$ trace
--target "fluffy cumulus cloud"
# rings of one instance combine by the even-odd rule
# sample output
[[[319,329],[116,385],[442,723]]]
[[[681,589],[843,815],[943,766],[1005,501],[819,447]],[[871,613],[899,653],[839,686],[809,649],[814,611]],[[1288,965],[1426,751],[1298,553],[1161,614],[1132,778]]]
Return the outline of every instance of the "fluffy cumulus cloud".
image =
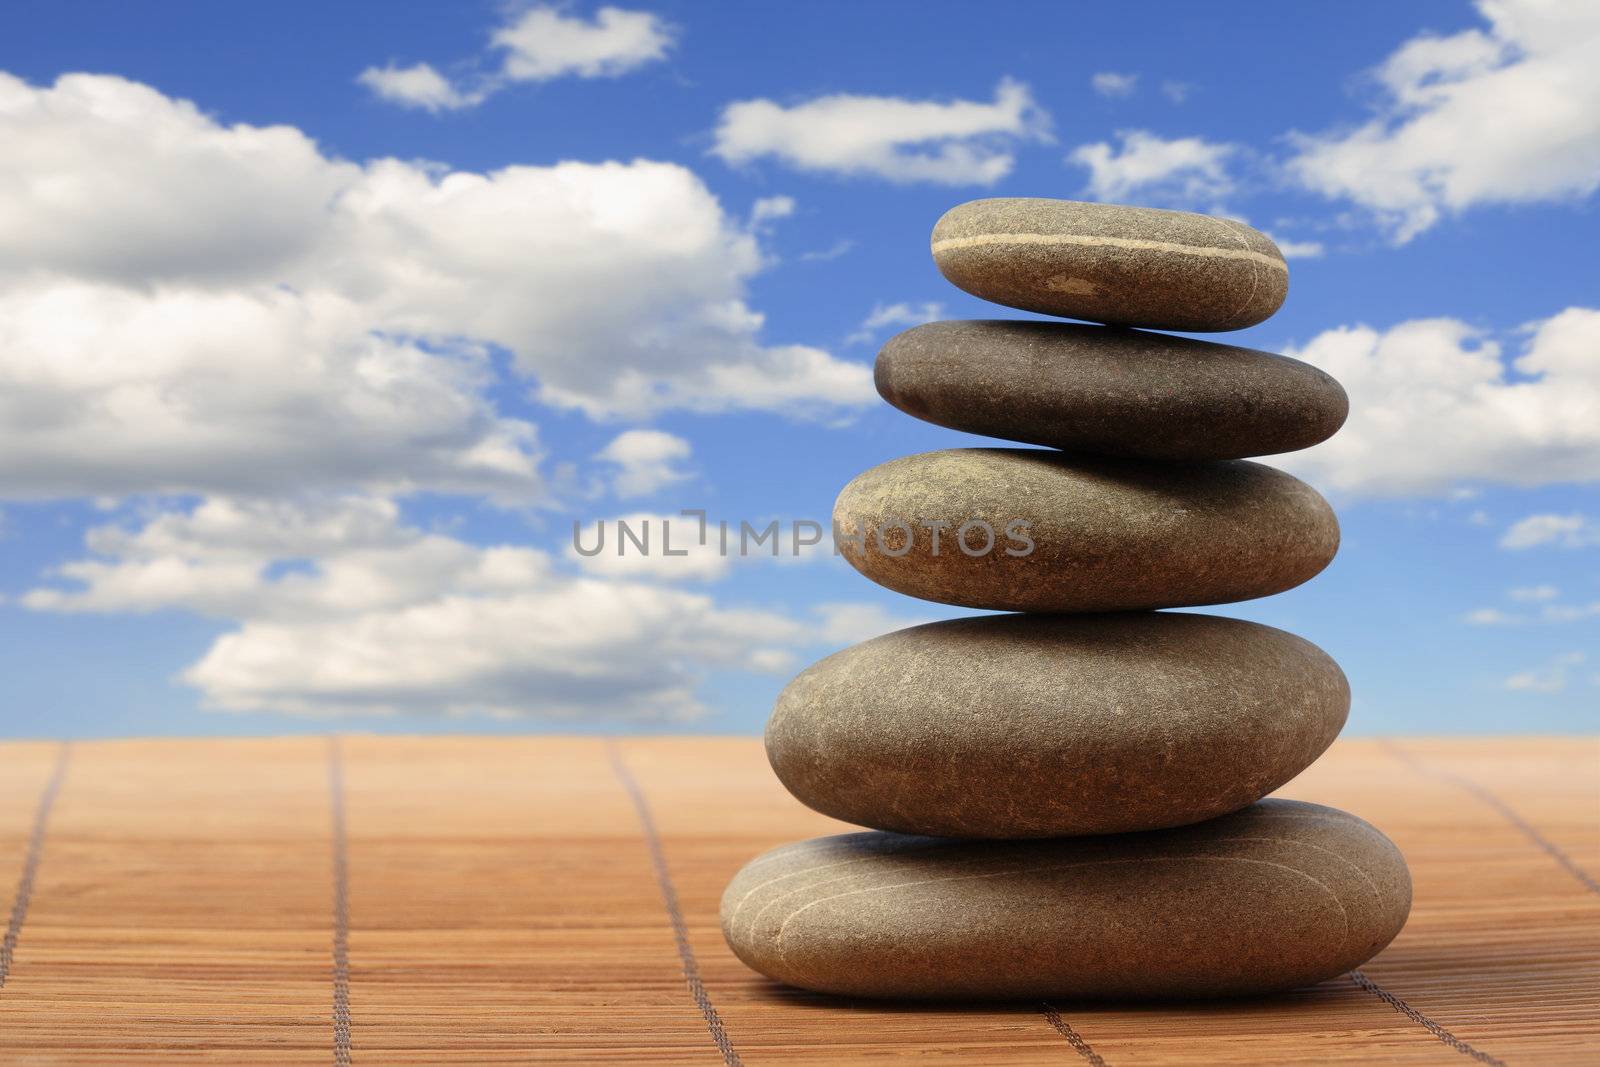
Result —
[[[615,468],[611,483],[612,489],[620,498],[650,495],[670,485],[684,481],[691,475],[679,465],[690,458],[692,448],[688,441],[669,433],[651,430],[629,430],[619,435],[597,454],[597,458]]]
[[[503,348],[543,401],[603,418],[647,415],[665,408],[828,410],[871,402],[870,370],[804,345],[768,346],[759,339],[762,317],[744,301],[744,284],[764,263],[756,238],[684,167],[663,163],[574,163],[473,173],[390,159],[360,165],[327,157],[298,129],[221,124],[188,103],[114,76],[69,75],[42,89],[0,74],[0,232],[0,427],[9,445],[0,460],[0,491],[33,496],[168,491],[256,492],[284,486],[359,485],[375,490],[428,488],[524,495],[538,488],[533,427],[493,411],[494,348]]]
[[[428,488],[525,500],[540,489],[535,430],[528,422],[498,415],[483,394],[490,372],[482,349],[470,344],[432,345],[375,331],[369,310],[346,296],[325,290],[302,293],[266,286],[226,289],[162,286],[144,290],[103,282],[33,277],[0,288],[0,426],[8,445],[0,454],[0,491],[16,498],[199,490],[271,493],[362,485],[399,490]]]
[[[1286,259],[1304,258],[1309,259],[1322,257],[1326,250],[1323,243],[1311,240],[1298,240],[1282,237],[1275,234],[1268,234]]]
[[[848,176],[871,176],[895,182],[928,182],[953,185],[994,183],[1012,171],[1015,145],[1023,141],[1048,139],[1049,119],[1023,84],[1007,79],[1000,83],[991,102],[965,100],[939,101],[846,94],[825,96],[789,106],[765,98],[736,102],[723,109],[715,134],[714,154],[731,164],[742,164],[771,157],[799,169]]]
[[[564,14],[556,8],[540,6],[526,10],[492,34],[492,45],[505,51],[502,70],[507,78],[520,81],[543,81],[565,76],[590,78],[618,76],[665,57],[674,40],[674,29],[651,12],[625,10],[609,6],[600,8],[590,20]]]
[[[911,327],[939,320],[943,314],[943,305],[935,300],[919,303],[899,302],[889,304],[877,303],[860,325],[847,339],[847,343],[867,343],[874,339],[880,331],[892,327]]]
[[[65,75],[51,87],[35,87],[0,71],[0,213],[0,281],[28,269],[142,285],[189,276],[218,286],[272,275],[311,252],[328,217],[328,205],[360,174],[358,167],[325,158],[312,140],[293,127],[225,125],[210,119],[190,102],[168,98],[150,87],[115,76]]]
[[[475,106],[486,98],[487,90],[470,91],[459,88],[428,63],[421,62],[404,67],[393,64],[365,69],[357,78],[358,83],[364,85],[380,98],[399,105],[435,112],[459,110]]]
[[[783,195],[758,198],[752,206],[749,217],[749,223],[752,228],[761,229],[780,219],[791,217],[795,212],[797,205],[793,197]]]
[[[756,239],[729,217],[695,174],[675,164],[645,162],[513,167],[488,174],[437,174],[393,160],[369,164],[361,181],[339,203],[346,233],[363,256],[326,263],[321,278],[363,295],[384,322],[420,335],[466,335],[510,349],[518,369],[538,381],[541,400],[597,416],[642,416],[674,406],[707,412],[743,408],[806,410],[868,404],[872,397],[869,369],[804,345],[768,346],[758,342],[763,317],[744,301],[744,285],[764,262]]]
[[[1351,398],[1350,422],[1336,437],[1311,449],[1281,457],[1278,462],[1335,491],[1371,494],[1441,493],[1462,484],[1486,482],[1525,486],[1564,482],[1590,482],[1600,478],[1600,360],[1600,309],[1571,308],[1527,328],[1520,339],[1520,354],[1507,363],[1500,341],[1454,318],[1411,320],[1382,331],[1364,325],[1327,330],[1289,354],[1320,367],[1341,381]]]
[[[1502,548],[1517,550],[1549,545],[1567,548],[1600,546],[1600,521],[1579,513],[1565,514],[1536,514],[1517,521],[1505,532],[1499,543]]]
[[[452,82],[426,61],[403,67],[395,63],[364,69],[356,80],[385,102],[435,112],[474,108],[510,83],[574,76],[582,78],[616,77],[665,57],[675,40],[675,30],[654,13],[603,7],[590,19],[565,14],[558,8],[540,5],[523,10],[490,34],[490,45],[499,55],[499,66],[491,72],[475,74],[464,82]]]
[[[1191,137],[1165,139],[1144,130],[1119,130],[1120,148],[1105,141],[1081,145],[1068,156],[1068,162],[1089,169],[1086,193],[1096,199],[1108,201],[1155,201],[1193,205],[1218,200],[1232,191],[1235,185],[1227,169],[1228,160],[1238,152],[1237,146]]]
[[[1481,204],[1538,202],[1583,197],[1600,187],[1600,63],[1600,4],[1555,0],[1481,0],[1478,6],[1489,26],[1448,36],[1423,35],[1404,44],[1376,72],[1385,100],[1378,114],[1358,127],[1296,137],[1297,151],[1289,169],[1307,187],[1330,197],[1348,199],[1374,212],[1398,241],[1406,241],[1435,224],[1445,214]]]
[[[875,609],[833,604],[804,616],[720,605],[705,594],[619,573],[577,575],[541,550],[507,545],[479,546],[406,524],[393,501],[366,496],[323,497],[283,501],[212,497],[186,509],[156,513],[137,526],[109,525],[89,532],[90,557],[61,566],[50,582],[24,595],[25,607],[49,612],[139,612],[182,610],[226,621],[231,626],[181,677],[217,709],[318,715],[404,713],[556,717],[601,715],[678,720],[705,711],[696,689],[710,670],[765,671],[791,668],[796,650],[831,646],[899,621]]]
[[[722,551],[715,526],[702,527],[697,515],[639,512],[575,525],[564,555],[585,572],[595,576],[643,581],[678,583],[715,581],[727,577],[738,557],[737,530],[729,552]]]

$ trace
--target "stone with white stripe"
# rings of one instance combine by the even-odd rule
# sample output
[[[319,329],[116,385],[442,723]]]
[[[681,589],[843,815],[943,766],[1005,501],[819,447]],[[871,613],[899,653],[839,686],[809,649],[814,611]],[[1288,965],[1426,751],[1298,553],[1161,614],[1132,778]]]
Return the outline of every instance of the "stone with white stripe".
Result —
[[[783,846],[751,861],[732,881],[721,902],[722,931],[736,954],[750,967],[786,984],[820,992],[865,997],[977,1000],[1010,998],[1111,1000],[1259,995],[1308,986],[1358,967],[1388,944],[1403,926],[1411,904],[1411,881],[1404,860],[1391,842],[1366,822],[1336,809],[1286,800],[1266,800],[1234,814],[1181,829],[1112,836],[1021,842],[975,842],[874,832],[829,837]]]
[[[938,268],[953,284],[985,300],[1038,313],[1115,325],[1195,332],[1237,330],[1262,322],[1280,307],[1287,293],[1288,268],[1279,250],[1268,237],[1238,221],[1184,212],[1040,198],[992,198],[967,202],[948,211],[933,228],[932,251]]]

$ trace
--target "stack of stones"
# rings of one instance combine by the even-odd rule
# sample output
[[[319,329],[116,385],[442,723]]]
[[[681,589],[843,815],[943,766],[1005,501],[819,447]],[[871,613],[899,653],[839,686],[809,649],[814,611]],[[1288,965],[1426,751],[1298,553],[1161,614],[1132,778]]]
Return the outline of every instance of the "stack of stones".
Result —
[[[1322,571],[1337,550],[1338,525],[1327,503],[1302,481],[1244,458],[1305,448],[1332,435],[1348,406],[1339,383],[1307,364],[1265,352],[1140,330],[1220,331],[1250,326],[1271,316],[1287,293],[1287,268],[1272,241],[1238,222],[1183,213],[1042,199],[986,199],[955,207],[933,229],[936,265],[957,286],[998,304],[1105,325],[1023,321],[936,322],[893,337],[877,358],[877,388],[896,408],[939,425],[1048,448],[961,448],[894,459],[859,476],[841,492],[833,514],[840,548],[862,574],[891,589],[941,603],[1000,612],[913,627],[868,641],[812,665],[783,691],[766,733],[769,759],[786,788],[813,809],[876,830],[785,845],[749,863],[723,898],[723,932],[741,960],[775,979],[812,990],[860,996],[1159,998],[1258,994],[1312,984],[1362,964],[1396,936],[1410,909],[1410,876],[1396,848],[1369,824],[1331,807],[1264,798],[1325,751],[1345,722],[1350,694],[1341,669],[1312,643],[1268,626],[1212,615],[1155,610],[1244,600],[1288,590]]]

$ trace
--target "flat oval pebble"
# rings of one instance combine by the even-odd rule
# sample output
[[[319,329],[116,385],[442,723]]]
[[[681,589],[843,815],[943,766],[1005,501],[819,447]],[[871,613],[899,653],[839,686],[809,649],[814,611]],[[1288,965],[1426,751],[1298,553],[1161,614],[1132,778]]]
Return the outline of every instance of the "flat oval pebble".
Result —
[[[1288,781],[1313,762],[1337,736],[1349,711],[1349,689],[1340,668],[1316,646],[1294,635],[1261,624],[1200,614],[1157,612],[1091,616],[992,615],[944,621],[890,633],[829,656],[801,673],[782,693],[765,732],[769,761],[789,793],[818,812],[875,829],[955,837],[1027,838],[1153,830],[1197,822],[1244,808]]]
[[[1026,842],[968,842],[873,832],[830,837],[779,847],[745,866],[723,896],[721,914],[724,936],[741,961],[776,980],[810,990],[861,997],[968,999],[1091,999],[1196,998],[1264,994],[1310,985],[1360,966],[1390,942],[1403,926],[1411,903],[1410,877],[1399,851],[1371,825],[1333,808],[1269,799],[1235,814],[1185,828],[1141,834]]]
[[[1184,464],[1073,456],[1043,449],[959,449],[923,453],[889,461],[860,474],[841,491],[834,508],[835,544],[864,576],[897,592],[952,605],[1006,611],[1057,612],[1117,611],[1224,603],[1271,595],[1301,584],[1322,570],[1336,553],[1340,531],[1332,509],[1312,487],[1275,468],[1242,460]]]
[[[1288,269],[1280,251],[1267,236],[1237,221],[1183,212],[1042,198],[996,198],[971,201],[949,210],[933,228],[931,247],[938,268],[951,283],[982,299],[1028,311],[1118,325],[1198,332],[1242,329],[1265,320],[1280,307],[1287,293]]]
[[[875,376],[878,392],[895,407],[918,418],[957,430],[1086,453],[1178,460],[1231,459],[1301,450],[1326,439],[1338,430],[1348,414],[1348,398],[1336,379],[1302,361],[1251,349],[1168,335],[1110,327],[1027,321],[944,321],[918,326],[890,338],[877,357]]]

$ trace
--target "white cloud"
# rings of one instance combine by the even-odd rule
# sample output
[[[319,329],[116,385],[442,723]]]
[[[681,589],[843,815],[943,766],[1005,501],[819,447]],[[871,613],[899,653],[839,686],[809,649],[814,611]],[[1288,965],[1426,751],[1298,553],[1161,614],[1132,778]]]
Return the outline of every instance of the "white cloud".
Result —
[[[1555,514],[1540,514],[1528,516],[1512,525],[1501,538],[1499,547],[1515,550],[1551,545],[1567,548],[1590,547],[1600,545],[1600,521],[1577,513],[1563,515]]]
[[[475,107],[511,83],[550,80],[571,75],[582,78],[616,77],[663,58],[675,42],[675,30],[653,13],[602,7],[591,20],[564,15],[559,8],[541,5],[526,9],[491,34],[490,45],[503,54],[495,72],[474,76],[471,90],[454,83],[425,61],[402,67],[392,62],[383,67],[368,67],[356,79],[381,99],[403,106],[437,112]]]
[[[1553,623],[1568,623],[1581,621],[1592,618],[1600,617],[1600,600],[1583,605],[1546,604],[1541,610],[1540,617],[1542,621]]]
[[[1282,238],[1272,234],[1267,234],[1286,259],[1303,258],[1321,258],[1325,253],[1325,247],[1323,243],[1316,241],[1298,241]]]
[[[1191,204],[1223,197],[1233,190],[1234,184],[1226,169],[1226,161],[1238,151],[1237,146],[1190,137],[1167,140],[1143,130],[1118,131],[1120,150],[1105,142],[1081,145],[1067,157],[1070,162],[1090,169],[1087,193],[1097,199],[1110,201],[1153,200]]]
[[[827,262],[841,257],[854,249],[856,242],[849,239],[839,239],[826,248],[801,253],[800,260],[804,262]]]
[[[1564,691],[1568,684],[1570,669],[1582,664],[1586,658],[1582,652],[1573,651],[1555,657],[1540,667],[1516,673],[1506,679],[1504,685],[1507,690],[1552,694]]]
[[[1480,0],[1478,7],[1490,26],[1443,37],[1424,35],[1405,43],[1376,72],[1387,99],[1377,116],[1359,127],[1295,138],[1298,152],[1288,166],[1308,188],[1330,197],[1347,198],[1372,211],[1401,243],[1434,225],[1443,214],[1489,203],[1524,203],[1570,199],[1590,195],[1600,184],[1600,63],[1600,5],[1546,0]]]
[[[1495,608],[1480,608],[1469,612],[1462,620],[1471,625],[1513,625],[1526,621],[1521,618],[1507,613]]]
[[[896,97],[837,94],[786,107],[766,98],[731,103],[721,112],[713,153],[732,165],[771,156],[799,169],[853,176],[873,176],[896,182],[924,181],[942,184],[993,184],[1012,170],[1017,142],[1048,139],[1048,116],[1035,104],[1026,85],[1007,79],[1000,82],[993,101],[919,101]]]
[[[1183,104],[1191,94],[1194,87],[1190,84],[1178,81],[1169,80],[1161,83],[1160,88],[1163,95],[1173,104]]]
[[[700,524],[695,516],[642,512],[580,524],[564,551],[567,558],[588,573],[603,577],[645,581],[690,582],[714,581],[727,575],[736,559],[737,539],[733,543],[733,551],[723,552],[715,528],[708,528],[706,540],[700,541]]]
[[[900,302],[892,304],[877,303],[855,332],[847,338],[847,343],[866,343],[871,341],[879,330],[893,326],[911,327],[935,321],[943,316],[943,306],[940,302],[930,301],[919,304]]]
[[[908,623],[869,605],[826,604],[803,616],[720,604],[710,596],[665,586],[666,571],[596,566],[590,574],[574,575],[541,550],[511,545],[482,546],[406,524],[392,499],[326,495],[279,501],[210,497],[186,509],[153,513],[139,526],[110,525],[89,531],[89,557],[58,567],[49,584],[26,593],[22,605],[37,611],[116,613],[181,610],[225,621],[230,626],[182,676],[214,709],[316,715],[413,714],[682,719],[704,712],[698,687],[710,670],[778,672],[794,667],[797,649],[816,651]],[[725,565],[700,552],[683,565],[704,579]]]
[[[1554,603],[1560,595],[1559,589],[1551,585],[1530,586],[1508,589],[1507,594],[1512,601],[1539,609],[1532,615],[1505,612],[1497,608],[1480,608],[1468,613],[1462,621],[1475,625],[1521,625],[1533,622],[1552,624],[1565,624],[1600,617],[1600,601],[1583,604],[1568,604]],[[1534,531],[1533,536],[1542,537],[1544,531]],[[1600,525],[1595,525],[1595,530],[1600,533]]]
[[[266,286],[229,291],[160,287],[144,291],[101,282],[31,280],[0,289],[0,455],[0,492],[13,497],[214,491],[268,493],[366,485],[394,491],[427,488],[527,499],[541,488],[534,426],[497,415],[483,395],[491,370],[481,349],[466,343],[436,347],[374,331],[369,312],[345,296],[325,291],[301,294]]]
[[[270,502],[211,498],[186,511],[159,513],[139,528],[103,527],[88,535],[92,557],[60,568],[57,584],[29,592],[22,602],[34,610],[96,612],[190,611],[234,623],[183,676],[213,708],[310,714],[410,713],[683,718],[702,712],[697,686],[707,669],[772,670],[773,652],[826,642],[819,625],[766,611],[724,607],[703,595],[643,583],[563,574],[542,551],[512,546],[481,547],[403,524],[393,503],[373,497]]]
[[[758,198],[753,205],[750,213],[749,224],[753,229],[776,220],[791,217],[796,209],[796,201],[791,197],[786,195]]]
[[[691,476],[678,465],[690,457],[692,449],[688,441],[669,433],[651,430],[628,430],[616,437],[598,453],[597,458],[618,468],[612,480],[613,490],[618,497],[646,496]]]
[[[1090,79],[1092,88],[1095,93],[1106,98],[1125,98],[1131,96],[1136,90],[1139,76],[1135,73],[1107,72],[1094,73]]]
[[[380,98],[404,107],[416,108],[435,113],[474,107],[487,97],[487,90],[464,91],[453,84],[428,63],[420,62],[407,67],[399,67],[392,63],[382,67],[370,67],[362,71],[356,80]]]
[[[360,165],[327,157],[298,129],[220,124],[191,105],[114,76],[70,75],[43,89],[0,74],[0,287],[0,492],[39,495],[168,491],[257,492],[286,485],[522,492],[535,485],[531,425],[496,416],[486,397],[496,374],[487,347],[501,346],[544,401],[599,417],[644,416],[673,406],[711,412],[745,407],[818,414],[873,402],[870,369],[807,346],[761,344],[762,316],[743,299],[746,282],[766,262],[754,234],[728,215],[692,171],[668,163],[567,163],[475,173],[389,159]]]
[[[1526,486],[1563,482],[1588,482],[1600,477],[1600,363],[1593,355],[1600,347],[1600,309],[1570,308],[1527,329],[1523,353],[1506,367],[1499,344],[1468,324],[1452,319],[1413,319],[1381,332],[1365,325],[1328,330],[1288,353],[1322,368],[1340,381],[1350,396],[1350,421],[1333,439],[1305,451],[1280,457],[1279,463],[1333,490],[1365,494],[1442,493],[1463,482],[1490,482]]]
[[[930,621],[932,617],[913,617],[897,616],[875,603],[834,602],[816,605],[814,611],[821,621],[821,640],[825,643],[842,647],[853,645],[896,630]]]
[[[367,255],[352,269],[337,269],[336,281],[366,293],[385,318],[406,330],[429,334],[463,334],[511,349],[519,369],[540,381],[540,399],[597,416],[639,416],[674,407],[705,411],[752,408],[803,410],[871,403],[870,369],[804,346],[765,347],[756,341],[763,318],[743,301],[745,282],[764,262],[754,236],[734,225],[695,174],[675,164],[645,162],[512,167],[489,174],[429,175],[410,165],[387,161],[369,166],[367,180],[343,200]]]
[[[493,45],[506,51],[502,70],[507,79],[541,81],[569,75],[588,78],[617,76],[664,57],[676,38],[673,29],[651,12],[625,10],[609,6],[600,8],[592,20],[566,16],[554,7],[539,6],[529,9],[492,35]]]
[[[71,274],[141,285],[187,277],[216,286],[276,273],[314,249],[329,221],[329,205],[361,174],[358,167],[324,157],[310,138],[291,126],[225,126],[204,115],[190,102],[170,99],[147,86],[109,75],[64,74],[51,88],[37,88],[0,71],[0,227],[0,278],[28,271]]]

